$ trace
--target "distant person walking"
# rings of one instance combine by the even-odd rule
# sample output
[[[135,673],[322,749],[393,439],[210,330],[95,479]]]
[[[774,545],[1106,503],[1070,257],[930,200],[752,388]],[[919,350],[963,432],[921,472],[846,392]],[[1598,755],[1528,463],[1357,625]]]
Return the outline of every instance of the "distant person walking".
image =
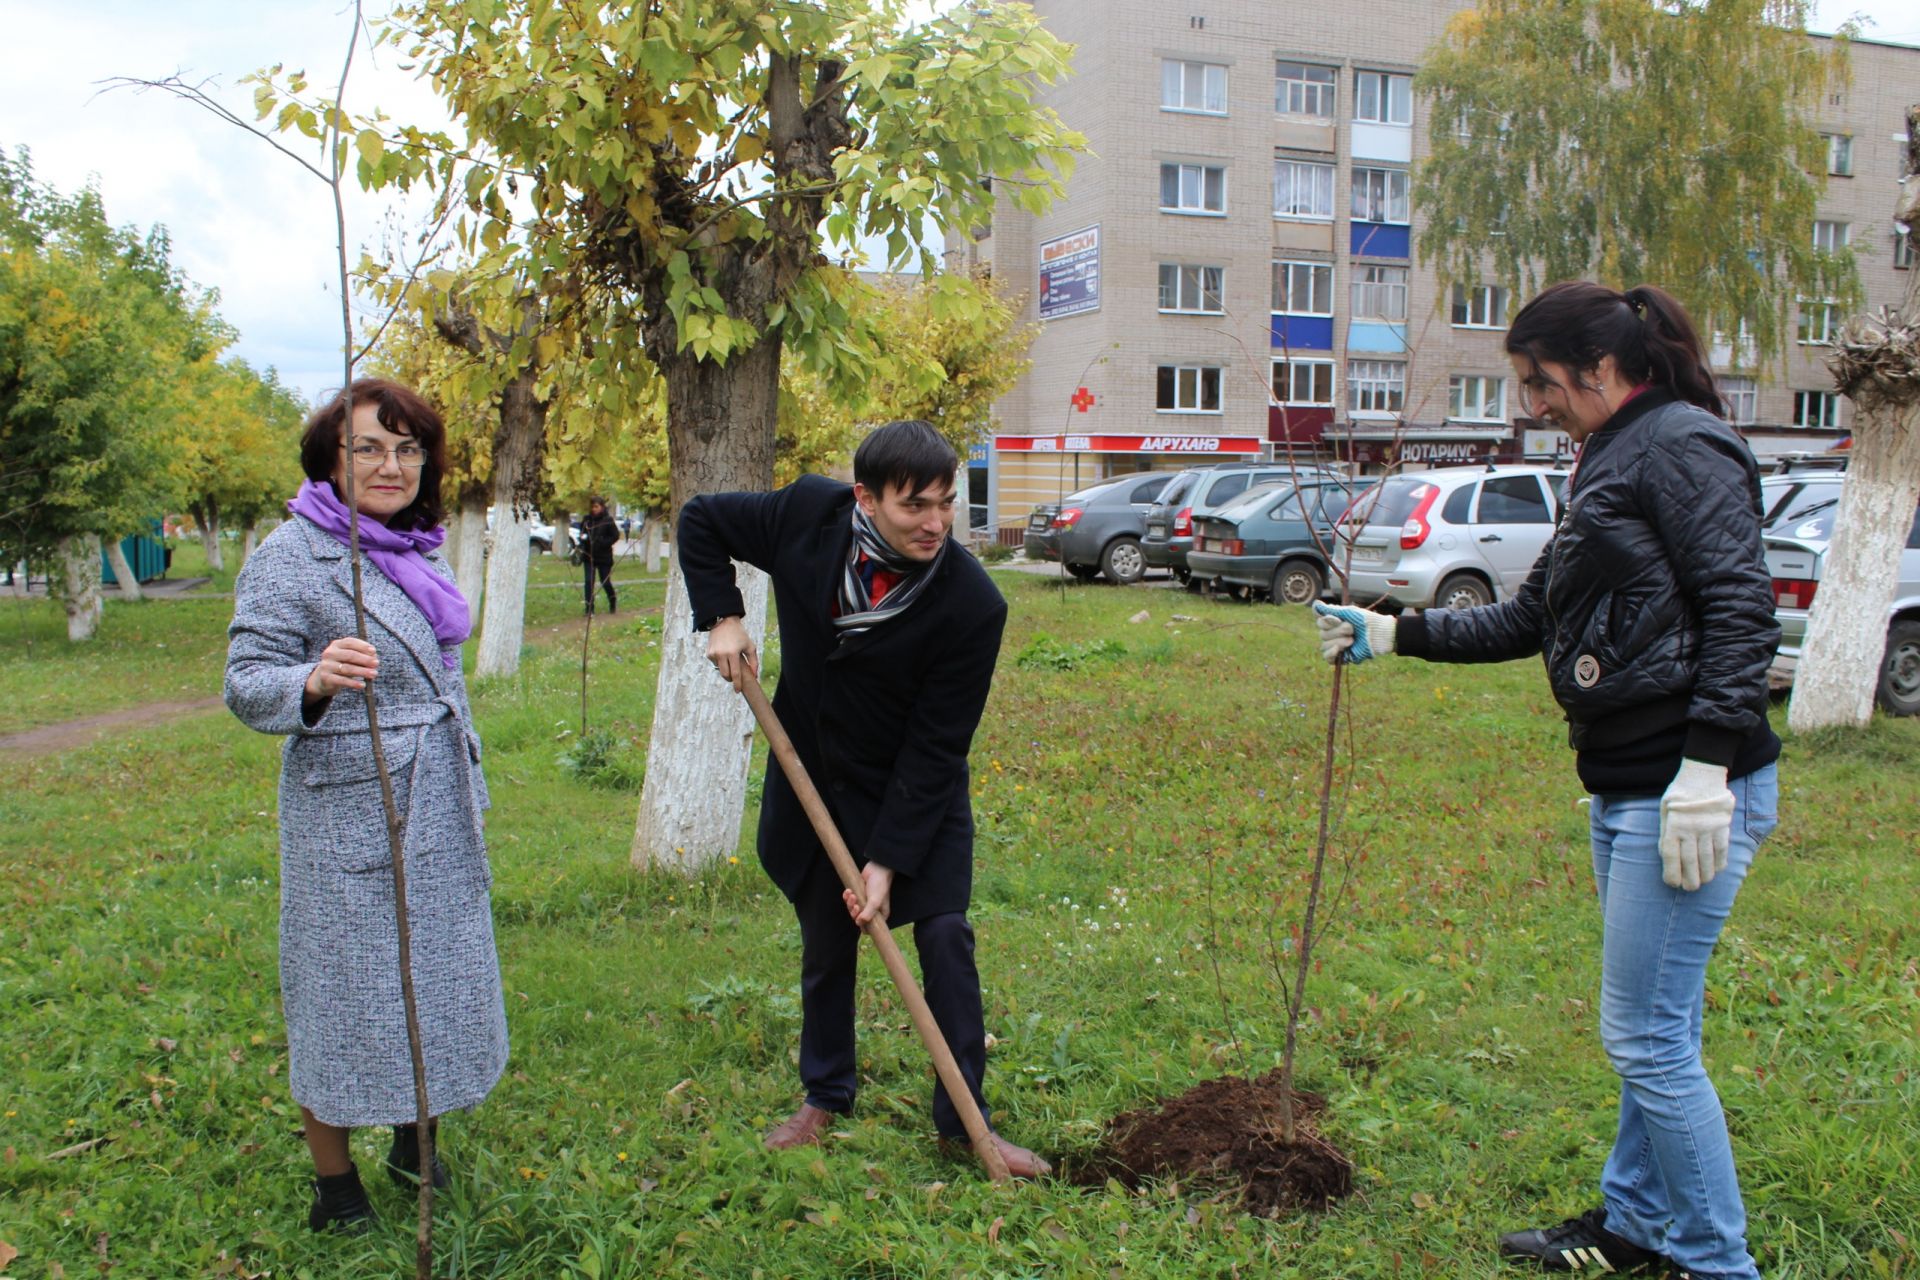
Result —
[[[595,577],[606,592],[609,613],[617,613],[617,596],[611,577],[615,546],[621,537],[618,523],[608,510],[604,499],[597,496],[590,499],[588,512],[582,522],[581,534],[585,580],[585,613],[592,614],[595,610]]]
[[[1550,286],[1517,314],[1504,342],[1530,415],[1569,434],[1579,448],[1558,527],[1525,583],[1512,598],[1477,608],[1386,616],[1356,607],[1317,605],[1324,657],[1351,663],[1394,652],[1441,662],[1498,662],[1539,655],[1567,721],[1579,779],[1590,793],[1590,842],[1602,927],[1599,1034],[1620,1083],[1618,1130],[1599,1179],[1600,1205],[1558,1225],[1503,1235],[1499,1252],[1549,1271],[1623,1272],[1659,1264],[1671,1280],[1758,1280],[1725,1115],[1700,1058],[1707,963],[1759,844],[1777,824],[1779,740],[1769,726],[1767,673],[1779,636],[1760,534],[1761,499],[1756,464],[1746,443],[1728,424],[1693,323],[1676,299],[1653,286],[1621,291],[1577,281]]]
[[[413,1074],[401,992],[390,846],[361,689],[372,679],[394,798],[404,817],[413,972],[432,1115],[473,1107],[486,1098],[505,1068],[508,1041],[491,915],[482,814],[489,800],[458,653],[472,626],[469,610],[440,551],[445,437],[440,417],[419,395],[388,380],[362,379],[352,384],[354,447],[345,445],[345,395],[337,395],[310,418],[300,446],[306,481],[288,507],[292,515],[263,541],[238,574],[225,684],[226,704],[250,728],[286,736],[279,786],[281,877],[280,968],[289,1050],[289,1087],[300,1108],[317,1177],[309,1227],[363,1232],[373,1213],[349,1153],[349,1129],[372,1124],[395,1127],[386,1165],[395,1182],[413,1186],[420,1167]],[[349,554],[348,467],[359,515],[368,641],[357,639]],[[436,1157],[430,1174],[442,1186],[448,1173]]]

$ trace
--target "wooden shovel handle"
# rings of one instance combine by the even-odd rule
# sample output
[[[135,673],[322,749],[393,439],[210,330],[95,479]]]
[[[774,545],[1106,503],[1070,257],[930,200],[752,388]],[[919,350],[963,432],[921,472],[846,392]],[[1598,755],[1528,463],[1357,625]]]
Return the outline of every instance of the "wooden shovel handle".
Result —
[[[933,1060],[935,1071],[961,1117],[972,1146],[994,1182],[1009,1180],[1011,1174],[949,1047],[886,922],[877,917],[864,926],[908,1008],[919,1035]],[[748,673],[742,691],[777,760],[805,810],[843,885],[865,906],[864,883],[847,846],[756,677]]]

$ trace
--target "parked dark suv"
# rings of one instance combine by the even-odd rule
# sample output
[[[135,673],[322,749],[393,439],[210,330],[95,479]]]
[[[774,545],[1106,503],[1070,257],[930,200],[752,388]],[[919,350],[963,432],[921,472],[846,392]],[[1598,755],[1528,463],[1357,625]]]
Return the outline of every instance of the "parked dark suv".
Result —
[[[1023,545],[1029,561],[1063,561],[1069,572],[1084,580],[1101,574],[1117,585],[1139,581],[1146,569],[1140,546],[1148,508],[1174,476],[1166,472],[1141,472],[1083,489],[1055,503],[1042,503],[1031,512]]]
[[[1188,556],[1193,546],[1195,522],[1234,501],[1251,488],[1291,480],[1296,474],[1319,473],[1319,467],[1281,462],[1261,464],[1235,462],[1190,469],[1177,474],[1147,513],[1141,548],[1147,566],[1169,568],[1183,583],[1190,579]]]

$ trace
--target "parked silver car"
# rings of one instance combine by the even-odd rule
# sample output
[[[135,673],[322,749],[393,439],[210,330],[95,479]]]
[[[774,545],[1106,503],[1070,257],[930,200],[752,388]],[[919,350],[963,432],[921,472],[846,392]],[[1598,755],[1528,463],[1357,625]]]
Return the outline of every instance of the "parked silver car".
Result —
[[[1782,637],[1770,675],[1776,685],[1790,684],[1804,643],[1810,608],[1818,589],[1838,507],[1840,475],[1823,476],[1825,496],[1807,495],[1807,500],[1775,515],[1764,531],[1764,545]],[[1876,700],[1889,714],[1920,715],[1920,513],[1918,509],[1900,558],[1894,601],[1890,610],[1886,646],[1876,688]]]
[[[1077,491],[1056,503],[1042,503],[1031,512],[1023,544],[1029,561],[1060,560],[1072,574],[1087,581],[1100,574],[1117,585],[1139,581],[1147,566],[1140,547],[1148,508],[1174,475],[1170,472],[1148,473],[1142,472]]]
[[[1352,541],[1349,584],[1355,602],[1393,606],[1469,608],[1509,597],[1524,582],[1558,522],[1565,469],[1510,465],[1403,472],[1386,478],[1357,496],[1341,522],[1341,537]]]

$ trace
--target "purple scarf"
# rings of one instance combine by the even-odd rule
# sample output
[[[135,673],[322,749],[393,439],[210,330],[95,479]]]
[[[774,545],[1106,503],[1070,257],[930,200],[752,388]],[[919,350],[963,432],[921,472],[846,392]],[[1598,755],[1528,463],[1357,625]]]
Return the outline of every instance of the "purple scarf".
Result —
[[[460,664],[459,646],[471,635],[470,605],[456,586],[429,566],[424,553],[440,547],[446,536],[442,528],[401,532],[392,530],[377,520],[363,516],[360,521],[360,545],[373,564],[407,595],[431,625],[440,648],[443,667],[456,670]],[[344,545],[350,545],[350,514],[330,483],[306,480],[287,508],[290,513],[303,516]]]

